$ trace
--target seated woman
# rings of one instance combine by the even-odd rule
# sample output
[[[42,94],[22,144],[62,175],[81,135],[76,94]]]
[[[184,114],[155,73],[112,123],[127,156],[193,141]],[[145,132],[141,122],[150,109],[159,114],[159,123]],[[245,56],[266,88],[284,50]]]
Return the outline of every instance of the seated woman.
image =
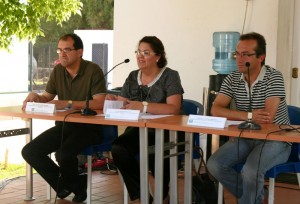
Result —
[[[107,100],[120,100],[124,101],[124,109],[130,109],[139,110],[144,113],[159,114],[171,114],[173,115],[182,113],[183,90],[178,72],[166,67],[167,62],[165,50],[161,41],[156,36],[146,36],[139,41],[138,48],[136,52],[136,58],[139,69],[131,72],[127,78],[123,86],[119,96],[107,95]],[[139,164],[135,157],[139,152],[139,129],[134,127],[127,127],[125,131],[112,145],[112,154],[115,163],[122,175],[129,193],[130,199],[139,201],[140,197],[140,177]],[[168,202],[169,182],[170,178],[169,173],[169,163],[167,159],[164,163],[164,180],[163,191],[164,201]],[[149,129],[149,145],[154,145],[155,141],[155,129]],[[154,177],[154,155],[149,155],[149,167]],[[183,133],[178,133],[179,138],[182,138]],[[167,132],[165,139],[168,140],[168,134]],[[151,195],[149,200],[152,200]]]

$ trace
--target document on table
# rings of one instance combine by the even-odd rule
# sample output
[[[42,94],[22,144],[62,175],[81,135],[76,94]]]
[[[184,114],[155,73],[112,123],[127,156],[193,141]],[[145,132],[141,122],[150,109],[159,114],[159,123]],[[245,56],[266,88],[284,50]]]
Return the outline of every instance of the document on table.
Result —
[[[140,115],[140,119],[155,119],[165,117],[170,116],[172,115],[156,115],[148,113],[141,113]]]
[[[106,100],[105,99],[104,104],[103,110],[104,114],[106,113],[107,109],[121,109],[119,108],[123,107],[123,101],[113,100]]]
[[[245,121],[239,121],[227,120],[225,126],[226,127],[230,126],[231,125],[238,125],[242,123],[243,122]]]

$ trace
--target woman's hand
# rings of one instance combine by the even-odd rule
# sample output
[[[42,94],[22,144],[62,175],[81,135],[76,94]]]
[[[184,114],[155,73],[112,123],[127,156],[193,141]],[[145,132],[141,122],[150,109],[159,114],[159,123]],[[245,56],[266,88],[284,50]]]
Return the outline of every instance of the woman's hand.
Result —
[[[111,94],[107,94],[105,98],[105,100],[117,100],[118,96],[116,95]]]
[[[127,100],[124,106],[122,107],[125,109],[138,110],[142,111],[143,110],[143,106],[142,102],[138,101],[133,101]]]

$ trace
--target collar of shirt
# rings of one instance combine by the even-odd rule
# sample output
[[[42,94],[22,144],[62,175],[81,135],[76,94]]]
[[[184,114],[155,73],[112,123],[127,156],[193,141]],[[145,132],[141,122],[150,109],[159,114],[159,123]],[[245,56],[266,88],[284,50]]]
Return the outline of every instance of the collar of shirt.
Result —
[[[265,75],[267,69],[268,68],[264,65],[261,69],[259,74],[256,80],[252,83],[251,88],[251,94],[253,90],[253,88],[258,81],[262,81]],[[240,79],[242,81],[244,81],[247,92],[247,96],[249,92],[249,90],[247,81],[244,80],[244,75],[242,72]]]

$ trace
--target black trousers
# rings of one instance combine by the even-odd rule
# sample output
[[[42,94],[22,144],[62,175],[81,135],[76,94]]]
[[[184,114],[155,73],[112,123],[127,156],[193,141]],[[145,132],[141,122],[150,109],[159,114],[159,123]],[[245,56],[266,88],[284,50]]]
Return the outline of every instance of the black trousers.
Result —
[[[112,145],[112,154],[114,162],[121,173],[129,194],[131,200],[134,200],[140,198],[140,168],[139,163],[136,157],[139,153],[139,128],[131,127],[127,127],[124,133],[115,140]],[[163,174],[163,197],[165,198],[168,194],[169,190],[170,172],[169,160],[167,157],[164,161]],[[149,129],[148,134],[148,145],[150,146],[155,144],[155,129]],[[154,173],[155,165],[155,155],[150,153],[149,158],[149,168],[153,176],[155,177]],[[184,132],[178,132],[178,140],[183,142],[184,138]],[[169,131],[165,131],[165,142],[169,140]],[[182,151],[185,146],[181,145],[178,150]]]
[[[102,141],[102,125],[71,123],[55,122],[55,126],[45,131],[25,146],[22,150],[22,157],[49,183],[51,187],[57,191],[59,191],[66,186],[75,193],[81,190],[79,182],[78,165],[77,155],[85,148],[94,144],[100,144]],[[59,166],[47,156],[52,152],[56,152],[55,156]],[[64,186],[59,186],[59,179],[63,179]]]

